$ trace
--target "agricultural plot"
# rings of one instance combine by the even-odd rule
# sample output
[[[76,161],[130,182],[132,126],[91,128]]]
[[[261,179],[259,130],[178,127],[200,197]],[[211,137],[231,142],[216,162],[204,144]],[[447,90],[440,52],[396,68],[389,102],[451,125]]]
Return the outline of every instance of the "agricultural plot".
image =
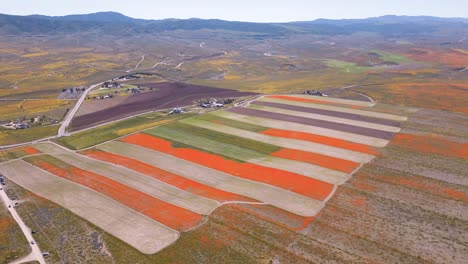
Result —
[[[53,154],[55,158],[60,160],[82,170],[104,176],[109,179],[113,180],[139,191],[158,198],[170,203],[187,209],[189,208],[195,212],[202,214],[208,214],[218,205],[215,201],[203,198],[181,190],[150,177],[123,167],[116,167],[111,164],[94,160],[67,150],[52,144],[38,144],[35,147],[45,153],[49,153]]]
[[[400,128],[400,122],[405,119],[399,116],[372,112],[372,104],[329,98],[322,102],[312,102],[273,98],[262,98],[244,107],[236,107],[203,115],[189,116],[111,141],[99,144],[80,152],[75,152],[53,143],[36,144],[5,159],[23,159],[4,162],[0,169],[15,182],[27,189],[61,205],[119,238],[144,253],[155,252],[167,246],[176,240],[180,233],[198,228],[213,211],[223,205],[236,204],[238,209],[250,213],[259,211],[261,218],[281,225],[291,230],[307,226],[332,196],[339,185],[344,184],[361,166],[374,158]],[[120,214],[132,213],[138,215],[141,227],[149,221],[158,227],[152,231],[163,234],[159,239],[151,235],[152,243],[138,241],[137,237],[147,235],[141,228],[133,226],[132,236],[127,237],[120,231],[115,230],[123,224],[113,225],[110,219],[119,219]],[[103,214],[89,215],[102,205],[112,207],[104,211],[108,216],[104,224],[98,223]],[[21,176],[27,169],[39,172],[33,177]],[[69,191],[77,200],[72,203],[66,199]],[[92,201],[82,201],[84,195],[97,198]],[[82,209],[92,203],[93,210]],[[286,101],[286,103],[269,102],[268,100]],[[37,189],[33,183],[39,177]],[[347,109],[358,111],[346,114]],[[293,124],[286,126],[288,130],[281,129],[286,124]],[[321,109],[322,105],[333,109]],[[57,188],[55,194],[49,188]]]
[[[66,147],[74,150],[86,148],[135,132],[140,130],[171,122],[178,119],[187,117],[192,115],[191,113],[187,113],[175,115],[163,115],[159,113],[151,113],[134,117],[108,124],[75,133],[69,136],[56,139],[56,142]]]
[[[100,106],[104,106],[101,110],[97,109],[90,113],[77,116],[73,120],[71,124],[72,130],[79,130],[87,128],[97,124],[119,119],[137,114],[154,110],[166,109],[174,107],[193,105],[195,101],[199,99],[216,97],[217,98],[224,98],[239,97],[255,95],[255,93],[247,92],[243,92],[227,89],[222,89],[204,86],[183,84],[184,83],[148,83],[144,84],[139,84],[143,87],[148,87],[155,90],[149,92],[137,94],[129,96],[117,104],[110,107],[105,107],[106,100],[99,102]],[[86,103],[81,110],[86,112]],[[113,99],[106,99],[111,102]]]
[[[177,232],[115,201],[97,192],[90,189],[73,183],[69,181],[55,176],[23,161],[16,160],[11,162],[0,164],[0,170],[14,182],[33,192],[66,208],[127,243],[144,253],[149,254],[153,253],[174,242],[179,236]]]

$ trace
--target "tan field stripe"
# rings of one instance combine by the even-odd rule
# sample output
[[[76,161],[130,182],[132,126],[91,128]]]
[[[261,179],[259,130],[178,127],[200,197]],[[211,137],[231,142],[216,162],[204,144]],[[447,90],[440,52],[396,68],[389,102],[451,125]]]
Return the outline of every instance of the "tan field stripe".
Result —
[[[389,126],[372,123],[343,118],[340,118],[331,116],[308,113],[283,109],[272,107],[250,104],[249,108],[257,109],[270,112],[290,115],[302,117],[328,121],[345,124],[357,126],[374,129],[390,132],[396,133],[402,130],[398,127]]]
[[[138,146],[117,141],[112,141],[98,147],[100,149],[112,153],[133,158],[148,164],[204,184],[218,189],[246,196],[272,205],[296,214],[304,216],[313,216],[322,208],[323,203],[317,200],[310,198],[270,185],[236,177],[198,164],[181,159],[175,157],[161,152]]]
[[[398,121],[406,121],[407,117],[395,115],[376,112],[369,111],[350,108],[336,106],[320,104],[294,101],[278,99],[265,97],[263,97],[259,99],[259,101],[272,102],[286,104],[294,105],[313,108],[320,109],[335,111],[340,112],[351,113],[371,117],[386,119]]]
[[[135,248],[145,254],[153,254],[168,246],[177,240],[179,236],[178,232],[163,225],[142,214],[119,203],[95,191],[83,186],[53,175],[21,160],[14,161],[0,164],[0,172],[17,184],[26,189],[59,205],[67,209]]]
[[[236,128],[197,119],[190,118],[188,119],[184,119],[178,122],[186,123],[192,125],[224,133],[246,138],[286,148],[301,150],[325,155],[333,157],[360,163],[367,162],[373,159],[374,156],[368,154],[325,145],[306,141],[271,136],[246,130]]]
[[[81,169],[96,173],[121,183],[159,199],[197,213],[207,215],[220,205],[219,202],[190,193],[145,175],[123,167],[93,159],[64,149],[53,144],[47,143],[42,143],[33,146],[45,153],[53,153],[54,157]]]
[[[372,107],[376,104],[375,103],[369,102],[365,102],[361,101],[344,99],[329,97],[323,97],[315,96],[300,94],[288,94],[290,95],[285,95],[288,97],[306,99],[321,101],[326,102],[341,104],[342,104],[365,107]]]
[[[388,140],[381,139],[355,134],[323,128],[311,126],[290,122],[277,120],[244,115],[239,114],[225,111],[215,111],[211,114],[251,124],[264,126],[269,128],[284,129],[320,135],[336,138],[352,142],[358,143],[375,147],[383,147],[388,144]]]

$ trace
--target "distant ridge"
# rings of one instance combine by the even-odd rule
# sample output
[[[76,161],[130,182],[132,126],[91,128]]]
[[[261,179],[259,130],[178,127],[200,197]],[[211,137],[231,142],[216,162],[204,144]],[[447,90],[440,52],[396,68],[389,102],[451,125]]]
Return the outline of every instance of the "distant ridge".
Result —
[[[201,19],[197,18],[185,19],[171,19],[155,20],[135,19],[116,12],[97,12],[99,13],[59,16],[47,16],[39,15],[19,16],[0,14],[0,35],[23,35],[42,34],[49,35],[83,33],[90,31],[107,35],[121,35],[124,31],[126,35],[149,34],[155,34],[166,31],[185,30],[189,31],[206,29],[255,33],[266,36],[281,36],[289,34],[315,34],[326,35],[349,34],[362,31],[367,32],[373,32],[388,35],[423,34],[433,32],[439,27],[459,26],[468,27],[468,18],[444,18],[424,16],[396,16],[392,15],[362,19],[344,19],[340,20],[324,19],[319,19],[312,21],[303,21],[284,23],[261,23],[230,21],[215,19]]]

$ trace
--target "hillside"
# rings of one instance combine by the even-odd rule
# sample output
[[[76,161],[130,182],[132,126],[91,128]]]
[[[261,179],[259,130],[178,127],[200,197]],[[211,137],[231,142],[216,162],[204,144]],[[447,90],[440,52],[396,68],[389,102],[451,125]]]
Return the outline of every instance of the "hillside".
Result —
[[[324,35],[345,35],[360,32],[373,32],[385,35],[416,34],[427,34],[441,29],[458,28],[468,28],[468,18],[450,18],[395,16],[387,16],[363,19],[349,19],[339,20],[319,19],[311,21],[284,23],[260,23],[229,21],[214,19],[179,19],[147,20],[131,18],[116,12],[100,12],[91,14],[52,17],[39,15],[19,16],[0,14],[0,35],[34,35],[41,34],[49,35],[93,32],[108,35],[118,35],[155,34],[167,31],[184,30],[192,31],[204,29],[254,33],[278,36],[290,34],[304,33]]]

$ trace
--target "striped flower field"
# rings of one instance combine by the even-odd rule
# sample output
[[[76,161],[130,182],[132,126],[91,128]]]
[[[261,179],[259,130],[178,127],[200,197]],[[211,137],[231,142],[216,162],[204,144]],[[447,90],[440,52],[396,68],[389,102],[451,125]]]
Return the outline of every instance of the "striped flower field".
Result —
[[[41,143],[28,147],[27,156],[0,164],[0,171],[21,186],[70,210],[146,254],[152,254],[172,244],[182,233],[197,228],[206,221],[205,217],[223,204],[249,204],[253,206],[271,206],[280,210],[296,223],[289,225],[291,230],[297,230],[297,223],[309,223],[333,195],[338,186],[344,183],[364,164],[372,160],[400,130],[400,124],[405,121],[406,117],[373,111],[374,104],[349,100],[295,95],[275,95],[261,97],[245,106],[226,109],[184,119],[140,132],[78,152],[71,151],[53,143]],[[128,232],[122,231],[123,222],[129,227]],[[270,216],[264,216],[266,220],[275,221]]]

